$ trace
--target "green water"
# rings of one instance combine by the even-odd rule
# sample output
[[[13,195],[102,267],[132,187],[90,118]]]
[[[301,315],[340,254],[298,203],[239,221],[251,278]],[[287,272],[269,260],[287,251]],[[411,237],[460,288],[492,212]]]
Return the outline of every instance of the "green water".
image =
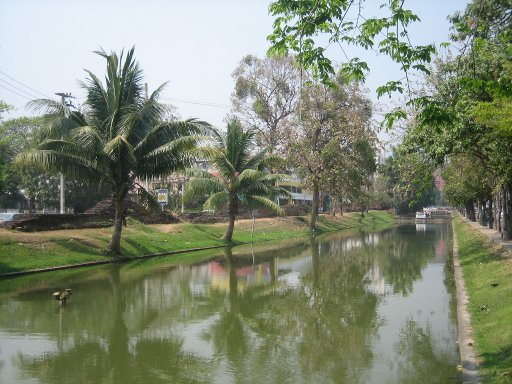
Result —
[[[219,251],[201,257],[214,257],[198,264],[172,264],[172,258],[158,258],[127,264],[41,274],[0,281],[0,383],[414,383],[459,383],[453,285],[450,267],[451,229],[448,224],[400,226],[377,233],[337,233],[321,237]],[[53,290],[73,288],[73,296],[64,307],[51,298]]]

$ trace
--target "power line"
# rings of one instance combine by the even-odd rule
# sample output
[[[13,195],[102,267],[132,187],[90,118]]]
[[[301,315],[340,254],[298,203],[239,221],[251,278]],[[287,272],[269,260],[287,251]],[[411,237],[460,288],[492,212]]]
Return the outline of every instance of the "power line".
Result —
[[[24,95],[17,93],[17,92],[10,89],[0,84],[0,88],[1,87],[15,94],[28,100],[32,100],[32,99]]]
[[[13,88],[29,96],[33,99],[36,99],[37,97],[30,93],[16,86],[1,78],[0,77],[0,81],[1,81],[8,85],[8,86]]]
[[[36,93],[45,97],[46,98],[50,99],[52,98],[26,85],[15,79],[6,73],[0,70],[0,73],[19,84],[27,88]]]
[[[231,106],[224,104],[216,103],[201,101],[195,100],[191,100],[175,98],[167,98],[161,97],[160,99],[164,100],[180,102],[190,104],[220,108],[228,108]]]
[[[196,100],[176,98],[165,98],[161,97],[162,100],[174,101],[189,104],[198,105],[217,108],[229,108],[230,105],[218,103]],[[51,99],[53,97],[48,96],[21,82],[17,80],[8,74],[0,70],[0,74],[1,74],[7,77],[11,80],[24,87],[46,98]],[[1,81],[23,93],[29,96],[34,99],[39,98],[32,94],[0,78],[0,82]],[[30,98],[8,88],[2,85],[2,87],[17,95],[25,98],[30,100]]]

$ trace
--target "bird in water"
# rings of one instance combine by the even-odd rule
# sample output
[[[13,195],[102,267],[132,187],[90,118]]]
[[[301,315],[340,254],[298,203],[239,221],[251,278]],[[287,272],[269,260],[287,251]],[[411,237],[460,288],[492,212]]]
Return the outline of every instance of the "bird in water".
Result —
[[[72,290],[70,289],[66,289],[63,291],[58,291],[53,293],[53,297],[62,304],[65,304],[67,300],[71,297],[72,293]]]

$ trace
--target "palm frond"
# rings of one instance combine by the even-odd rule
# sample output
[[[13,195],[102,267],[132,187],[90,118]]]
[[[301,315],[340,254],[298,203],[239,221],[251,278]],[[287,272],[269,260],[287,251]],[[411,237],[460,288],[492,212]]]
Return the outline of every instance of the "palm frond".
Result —
[[[246,180],[249,182],[253,182],[258,180],[264,177],[265,175],[264,173],[258,170],[252,169],[245,169],[240,173],[239,178],[241,183],[245,182]]]
[[[264,176],[262,178],[263,181],[273,183],[277,183],[282,181],[286,181],[290,180],[290,176],[285,174],[280,174],[276,173],[274,174],[264,174]]]
[[[214,157],[211,161],[215,166],[220,174],[223,178],[227,179],[231,178],[235,174],[236,170],[234,166],[225,155],[226,154],[221,151],[219,151],[218,156]]]
[[[194,168],[187,168],[182,171],[182,172],[185,176],[193,178],[197,178],[216,179],[213,175],[206,171],[200,169]]]
[[[155,91],[153,91],[149,97],[149,100],[151,100],[154,102],[158,102],[158,100],[162,91],[166,88],[169,83],[170,82],[166,81],[158,87],[157,88]]]
[[[168,143],[182,137],[196,137],[198,143],[209,138],[205,133],[212,127],[207,123],[193,119],[188,119],[188,120],[177,122],[165,122],[154,126],[137,144],[135,148],[139,156],[143,156],[151,152],[162,145],[162,143]]]
[[[262,169],[266,167],[261,167],[261,165],[264,160],[267,153],[267,152],[268,151],[264,150],[254,154],[247,159],[245,165],[246,168],[262,170]]]
[[[32,150],[18,155],[15,160],[15,165],[20,167],[31,166],[36,166],[41,167],[46,170],[55,170],[63,173],[66,175],[76,179],[93,180],[99,180],[107,175],[101,173],[99,169],[92,163],[78,156],[70,154],[49,150]]]
[[[212,178],[196,178],[189,181],[186,185],[184,197],[185,201],[189,200],[193,197],[199,197],[219,192],[225,191],[225,186],[221,182],[216,179]]]
[[[56,100],[50,99],[40,98],[42,99],[38,99],[32,100],[27,103],[27,108],[32,110],[32,111],[41,113],[44,115],[61,116],[65,115],[65,106],[61,102]]]
[[[226,134],[226,154],[229,161],[239,172],[245,168],[245,164],[250,155],[250,149],[252,144],[252,140],[254,136],[254,131],[250,130],[244,132],[239,122],[235,120],[230,122],[228,125],[228,130]]]
[[[223,152],[222,149],[215,146],[207,145],[202,145],[204,139],[202,136],[199,141],[199,144],[193,151],[197,159],[208,159],[211,161],[215,158],[221,156],[222,156]]]
[[[194,152],[196,142],[196,138],[191,136],[192,137],[183,137],[161,146],[150,153],[142,157],[136,155],[139,160],[138,164],[135,170],[136,173],[141,175],[156,176],[164,176],[176,171],[181,171],[191,166],[196,158]]]
[[[71,136],[78,146],[85,149],[93,152],[98,153],[102,152],[103,143],[102,139],[99,134],[98,131],[89,126],[83,126],[77,128],[72,131]]]
[[[109,142],[105,144],[103,153],[104,152],[106,156],[110,158],[112,162],[123,166],[124,167],[130,167],[136,164],[136,160],[133,149],[128,141],[124,137],[120,136],[117,136]]]
[[[79,126],[83,125],[85,121],[83,115],[78,111],[71,111],[68,107],[57,101],[50,99],[37,99],[27,103],[28,107],[37,112],[42,112],[45,114],[41,117],[42,125],[38,134],[44,138],[61,138],[67,136],[71,130]]]
[[[160,210],[161,208],[157,201],[155,197],[150,193],[142,186],[136,183],[135,188],[135,192],[137,195],[139,203],[144,207],[151,210],[156,211]]]
[[[285,165],[287,160],[280,156],[276,155],[268,155],[266,151],[265,150],[263,158],[261,160],[258,165],[258,169],[277,169],[281,168],[282,169]]]
[[[203,207],[206,209],[212,209],[217,210],[227,205],[229,201],[229,195],[226,191],[222,191],[220,192],[214,193],[214,194],[210,196],[204,204]]]
[[[279,215],[284,215],[285,213],[282,208],[273,201],[265,197],[259,196],[245,196],[243,201],[247,206],[255,208],[265,208],[271,210]]]

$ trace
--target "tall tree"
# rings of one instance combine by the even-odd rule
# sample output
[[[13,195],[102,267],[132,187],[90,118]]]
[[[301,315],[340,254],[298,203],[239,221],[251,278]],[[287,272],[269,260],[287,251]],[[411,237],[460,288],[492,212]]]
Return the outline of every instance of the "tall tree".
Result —
[[[512,11],[508,2],[500,0],[472,0],[464,12],[458,13],[451,18],[453,26],[453,39],[463,47],[457,57],[440,60],[428,80],[431,87],[431,93],[423,98],[416,121],[407,134],[408,143],[415,143],[415,152],[420,148],[440,164],[447,156],[462,156],[470,165],[478,162],[485,175],[484,180],[493,179],[494,200],[504,213],[504,231],[508,238],[512,238],[512,161],[511,157],[512,137],[509,124],[512,101],[512,67],[509,54],[512,48]],[[467,207],[482,204],[480,200],[465,203]],[[447,185],[448,190],[452,190],[452,186]],[[465,209],[470,213],[474,209]],[[465,185],[456,183],[461,188]],[[450,182],[457,180],[451,177]],[[495,215],[502,215],[499,211]]]
[[[275,17],[272,34],[268,36],[271,46],[269,50],[271,54],[283,54],[294,53],[300,67],[310,71],[315,78],[319,79],[325,84],[331,84],[335,70],[333,63],[326,53],[328,46],[338,45],[346,57],[351,45],[357,46],[367,50],[374,50],[387,56],[394,62],[398,63],[405,74],[407,85],[400,79],[393,79],[376,89],[379,96],[397,91],[401,93],[409,86],[409,72],[414,71],[429,73],[427,65],[435,51],[434,45],[413,45],[407,29],[411,24],[421,20],[410,10],[405,8],[403,0],[387,0],[379,9],[380,18],[370,14],[364,6],[369,1],[337,0],[275,0],[269,7],[270,14]],[[346,79],[364,81],[369,65],[358,57],[348,58],[342,66],[342,71]],[[392,125],[394,120],[399,117],[404,117],[403,111],[397,110],[386,115],[388,125]]]
[[[247,55],[242,59],[232,75],[236,82],[235,89],[231,97],[234,113],[245,125],[256,131],[256,139],[259,146],[267,149],[270,154],[278,153],[282,150],[290,117],[296,109],[300,91],[300,73],[291,57],[275,56],[260,59],[251,55]]]
[[[38,130],[41,124],[41,118],[21,117],[0,122],[0,206],[12,208],[18,203],[25,202],[27,197],[31,203],[29,207],[33,208],[37,190],[42,195],[51,196],[53,187],[48,181],[51,179],[51,175],[39,169],[33,167],[22,169],[14,166],[13,160],[17,154],[30,148],[36,143],[38,135]]]
[[[253,140],[256,133],[252,130],[244,131],[240,123],[236,119],[228,122],[227,133],[216,132],[216,146],[205,151],[209,152],[209,159],[218,171],[218,176],[214,176],[206,172],[196,173],[197,177],[193,178],[187,185],[186,197],[210,195],[204,205],[206,209],[216,209],[227,206],[229,214],[229,224],[223,236],[224,240],[231,242],[235,223],[241,204],[250,207],[263,207],[274,211],[279,214],[283,214],[282,210],[272,199],[280,195],[286,195],[287,191],[275,185],[281,179],[284,175],[267,173],[270,167],[276,164],[277,157],[267,155],[267,151],[263,150],[253,153]]]
[[[342,189],[343,178],[348,174],[346,172],[350,165],[350,157],[356,154],[355,147],[357,140],[370,141],[370,131],[371,103],[363,95],[357,84],[346,85],[343,76],[339,76],[332,81],[335,86],[331,87],[319,83],[310,85],[305,88],[301,102],[300,114],[295,133],[289,139],[287,150],[289,160],[306,183],[313,191],[312,211],[310,223],[310,228],[314,229],[319,210],[320,196],[320,190],[325,186],[335,197]]]
[[[453,206],[462,207],[466,210],[467,216],[473,221],[477,220],[477,215],[481,224],[482,221],[482,209],[485,204],[491,195],[492,183],[493,180],[488,178],[489,174],[485,170],[480,161],[474,157],[465,155],[458,155],[452,157],[449,164],[447,165],[442,174],[445,181],[445,186],[444,190],[446,198]],[[475,212],[475,204],[478,208],[478,212]]]
[[[121,236],[123,216],[123,202],[129,191],[135,188],[135,180],[150,177],[159,177],[189,166],[193,159],[193,151],[199,139],[197,135],[209,127],[206,123],[191,119],[184,121],[166,121],[161,119],[164,108],[156,101],[163,86],[159,87],[148,99],[144,99],[144,93],[142,72],[134,58],[134,47],[124,55],[123,50],[119,56],[113,52],[109,54],[102,50],[96,53],[106,60],[107,70],[104,83],[95,75],[87,70],[88,77],[82,85],[87,93],[84,111],[69,111],[66,106],[51,100],[40,100],[35,103],[46,111],[47,129],[46,135],[47,139],[40,144],[38,148],[18,156],[18,163],[38,164],[47,169],[55,169],[76,180],[103,180],[110,185],[115,206],[115,217],[113,233],[108,250],[117,257],[121,254]]]

